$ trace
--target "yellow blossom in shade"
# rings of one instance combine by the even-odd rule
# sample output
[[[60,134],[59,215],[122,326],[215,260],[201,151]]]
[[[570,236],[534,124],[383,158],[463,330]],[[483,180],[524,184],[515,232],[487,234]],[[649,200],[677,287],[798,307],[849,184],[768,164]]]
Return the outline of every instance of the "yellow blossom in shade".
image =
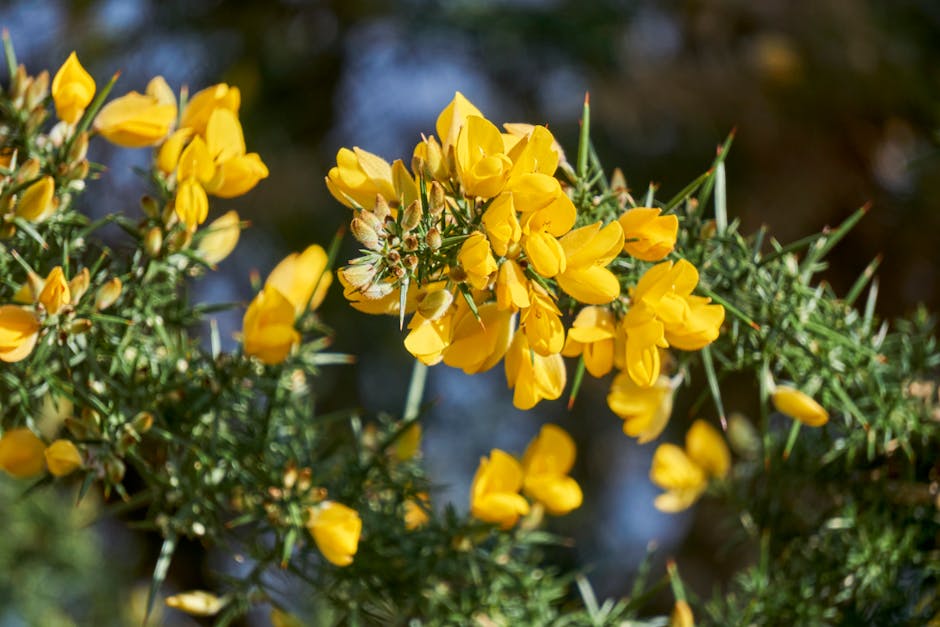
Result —
[[[513,403],[516,408],[525,410],[530,409],[543,399],[553,400],[560,397],[566,382],[566,373],[563,357],[559,354],[543,356],[530,349],[524,333],[515,333],[511,344],[505,358],[505,371],[508,386],[514,389]]]
[[[53,177],[46,175],[25,189],[22,193],[16,206],[16,212],[18,216],[32,222],[42,221],[54,213],[58,205],[58,200],[54,197],[55,186]]]
[[[512,193],[503,193],[498,196],[489,206],[482,216],[482,223],[495,253],[499,256],[505,256],[519,242],[522,235],[522,229],[517,217]]]
[[[582,492],[576,481],[568,475],[574,463],[576,452],[575,444],[569,434],[559,427],[550,424],[542,427],[538,436],[529,443],[523,458],[524,492],[542,504],[551,515],[564,515],[579,507],[582,502]]]
[[[322,302],[333,279],[331,272],[327,271],[328,256],[321,246],[315,244],[307,247],[302,253],[291,253],[277,265],[267,278],[266,284],[274,287],[294,306],[296,315],[300,315],[308,304],[311,311],[317,309]]]
[[[300,335],[294,327],[295,307],[281,292],[271,285],[266,285],[248,307],[243,320],[243,335],[244,351],[246,355],[257,357],[266,364],[272,365],[284,361],[294,345],[300,341]]]
[[[310,509],[307,527],[313,537],[318,548],[326,560],[337,566],[348,566],[353,562],[353,558],[357,551],[362,527],[361,519],[355,510],[339,503],[331,501],[326,501]]]
[[[468,282],[476,289],[485,289],[489,282],[490,277],[497,269],[497,265],[491,251],[489,242],[483,233],[475,231],[463,242],[457,258],[460,265],[466,273]]]
[[[38,475],[43,472],[45,465],[45,460],[44,456],[45,446],[41,439],[26,427],[5,431],[0,439],[0,469],[17,478],[26,478]]]
[[[588,306],[581,309],[568,332],[562,355],[566,357],[576,357],[582,354],[587,371],[593,376],[599,378],[606,375],[613,368],[616,327],[616,320],[614,315],[610,310],[596,306]]]
[[[436,121],[436,130],[441,142],[442,149],[445,154],[450,147],[456,145],[460,130],[469,116],[483,117],[482,113],[458,90],[453,99],[441,112]]]
[[[567,293],[576,299],[586,304],[596,305],[609,303],[620,295],[620,285],[618,277],[605,268],[621,251],[623,244],[623,233],[618,222],[612,222],[601,229],[601,223],[586,226],[570,232],[560,239],[560,243],[565,252],[566,260],[566,267],[558,276],[559,286]]]
[[[499,309],[498,304],[491,302],[478,306],[479,321],[464,300],[459,302],[453,324],[452,334],[449,344],[443,351],[443,362],[449,366],[462,369],[466,374],[475,374],[492,368],[503,358],[510,344],[512,336],[512,312]]]
[[[37,300],[45,308],[48,313],[53,315],[59,312],[65,305],[70,303],[71,299],[71,295],[69,285],[66,280],[61,266],[56,266],[45,279],[43,288],[40,293]]]
[[[227,600],[205,591],[197,590],[193,590],[170,596],[165,599],[165,603],[168,607],[179,610],[191,615],[205,617],[214,616],[224,608],[227,603]]]
[[[31,310],[14,305],[2,305],[0,309],[0,361],[9,362],[17,362],[26,358],[32,351],[35,346],[40,328],[40,322],[36,315]]]
[[[529,281],[526,277],[524,272],[515,260],[507,259],[499,265],[495,288],[497,303],[500,309],[514,311],[531,306],[529,295]]]
[[[400,461],[406,461],[415,458],[420,452],[420,448],[422,437],[422,429],[420,423],[415,422],[410,426],[395,440],[394,451],[395,457]]]
[[[617,416],[624,420],[623,430],[626,435],[637,438],[639,445],[653,440],[661,434],[668,422],[672,411],[673,401],[673,390],[668,378],[661,375],[651,387],[638,386],[627,372],[621,372],[614,379],[607,397],[608,406]]]
[[[175,211],[180,220],[189,228],[194,228],[205,221],[208,215],[208,199],[204,187],[192,176],[179,182],[175,200]]]
[[[58,439],[45,449],[44,454],[46,464],[51,474],[55,476],[60,477],[67,475],[81,467],[83,463],[81,455],[75,444],[68,440],[64,439]]]
[[[668,347],[665,337],[663,324],[655,317],[650,309],[639,304],[633,306],[622,319],[620,329],[624,339],[622,352],[615,349],[615,365],[626,370],[636,384],[643,387],[652,386],[659,377],[661,369],[661,360],[660,349]]]
[[[433,320],[426,319],[417,312],[409,322],[409,334],[405,337],[404,346],[414,357],[426,365],[435,365],[443,359],[443,353],[449,344],[453,329],[453,313],[447,314]]]
[[[829,418],[828,412],[812,398],[800,391],[790,386],[776,386],[772,396],[774,407],[780,412],[810,427],[817,427],[822,426],[828,422]]]
[[[209,224],[205,230],[197,246],[197,253],[207,264],[214,265],[225,259],[234,249],[238,242],[241,230],[240,219],[236,211],[231,210]]]
[[[530,291],[530,306],[522,310],[520,314],[520,325],[532,350],[543,356],[561,352],[564,346],[565,340],[564,328],[560,319],[561,313],[550,296],[536,285]]]
[[[691,459],[681,447],[666,443],[660,445],[655,451],[650,472],[650,478],[653,483],[668,491],[656,497],[654,504],[658,510],[671,513],[685,510],[698,499],[707,486],[708,480],[704,470]]]
[[[209,119],[213,112],[218,109],[225,109],[238,114],[241,101],[239,88],[220,83],[206,88],[193,95],[188,101],[181,118],[181,128],[188,128],[197,134],[205,134]]]
[[[661,209],[655,208],[633,208],[623,213],[618,220],[623,230],[624,238],[623,250],[635,258],[646,261],[660,261],[674,249],[678,231],[678,218],[674,215],[660,216]]]
[[[81,117],[85,109],[91,103],[96,90],[95,81],[82,66],[74,50],[57,72],[52,81],[51,90],[58,117],[69,124],[75,124]]]
[[[458,135],[455,152],[456,169],[465,193],[469,197],[493,198],[500,193],[508,180],[513,164],[509,157],[504,152],[504,143],[498,128],[486,119],[477,115],[472,115],[467,118]]]
[[[470,491],[470,506],[472,515],[482,521],[498,524],[504,529],[509,529],[517,522],[519,517],[529,512],[529,503],[519,493],[523,483],[523,470],[518,461],[507,453],[498,449],[492,449],[489,458],[481,458],[480,464],[473,479]]]
[[[689,457],[710,476],[722,479],[727,476],[731,464],[730,453],[724,438],[718,430],[703,420],[697,419],[686,433],[686,450]]]
[[[686,601],[682,600],[677,600],[669,621],[669,627],[695,627],[694,616],[690,607]]]
[[[166,138],[177,118],[177,106],[172,93],[163,78],[159,76],[151,80],[144,95],[134,91],[113,100],[103,107],[95,118],[93,128],[109,141],[120,146],[133,148],[156,145]]]
[[[257,153],[247,154],[241,125],[234,112],[220,107],[214,111],[209,118],[206,130],[206,145],[208,152],[216,167],[213,176],[205,183],[207,192],[217,197],[228,198],[239,196],[251,190],[261,180],[267,177],[269,173],[267,168]]]
[[[87,291],[90,285],[90,273],[88,268],[84,268],[69,281],[69,290],[71,294],[71,304],[78,304],[82,297]]]
[[[336,158],[337,165],[329,170],[326,180],[327,187],[336,199],[348,207],[373,207],[378,193],[392,205],[407,206],[418,197],[417,184],[399,159],[391,165],[379,156],[354,146],[353,150],[342,148],[338,151]]]
[[[416,498],[405,501],[404,506],[405,510],[404,515],[405,528],[409,530],[414,530],[424,526],[430,519],[428,512],[430,505],[427,493],[421,493]]]

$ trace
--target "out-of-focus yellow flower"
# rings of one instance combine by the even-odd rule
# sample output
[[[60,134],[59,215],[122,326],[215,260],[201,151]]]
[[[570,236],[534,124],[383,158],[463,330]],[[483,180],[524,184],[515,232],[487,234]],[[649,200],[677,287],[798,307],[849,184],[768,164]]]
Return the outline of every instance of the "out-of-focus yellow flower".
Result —
[[[0,469],[17,478],[26,478],[38,475],[43,472],[45,465],[44,452],[46,447],[40,438],[27,428],[19,428],[5,431],[0,439]]]
[[[79,468],[83,465],[81,454],[73,442],[65,439],[59,439],[54,441],[51,445],[44,450],[44,455],[46,464],[51,474],[55,476],[60,477],[67,475]]]
[[[75,124],[81,117],[85,109],[91,102],[94,96],[96,88],[94,79],[88,74],[79,61],[74,50],[57,72],[52,81],[51,90],[58,117],[69,124]]]
[[[656,450],[650,472],[650,479],[657,485],[668,491],[657,497],[654,503],[656,508],[666,512],[677,512],[685,509],[692,505],[707,488],[709,477],[725,478],[730,468],[730,453],[721,434],[707,423],[697,419],[686,435],[686,450],[671,444],[661,444]]]
[[[429,508],[428,495],[422,492],[416,499],[410,499],[405,502],[404,507],[405,507],[404,520],[406,529],[410,530],[414,530],[424,526],[430,519],[427,509]]]
[[[317,546],[326,560],[337,566],[347,566],[353,562],[353,558],[357,551],[362,527],[361,519],[355,510],[339,503],[331,501],[325,501],[310,509],[307,527],[312,535]]]
[[[148,83],[144,95],[134,91],[113,100],[103,107],[95,119],[93,128],[109,141],[120,146],[133,148],[156,145],[166,138],[177,117],[177,108],[175,98],[162,76],[157,76]]]
[[[506,259],[499,266],[495,287],[495,293],[499,308],[510,311],[514,311],[531,306],[531,301],[529,295],[529,281],[526,277],[524,271],[514,259]]]
[[[206,88],[198,92],[189,99],[181,117],[181,128],[190,128],[195,134],[205,135],[207,126],[212,113],[217,109],[225,109],[237,114],[239,110],[241,101],[239,88],[221,83]]]
[[[225,259],[234,249],[238,242],[241,230],[240,219],[236,211],[231,210],[210,223],[203,234],[197,246],[197,253],[207,264],[214,265]]]
[[[332,273],[327,271],[328,256],[321,246],[315,244],[307,247],[302,253],[291,253],[277,265],[267,278],[266,284],[274,287],[294,305],[296,315],[300,315],[308,305],[311,311],[317,309],[322,302],[333,279]]]
[[[636,384],[643,387],[652,386],[659,377],[661,369],[661,360],[660,349],[669,347],[665,337],[663,324],[655,317],[650,309],[640,304],[635,304],[625,315],[618,330],[623,339],[623,350],[615,350],[615,366],[625,369]]]
[[[466,118],[457,138],[455,153],[456,169],[465,193],[469,197],[493,198],[500,193],[508,180],[511,173],[513,164],[511,160],[504,152],[504,143],[498,128],[480,115],[472,115]]]
[[[227,603],[227,599],[221,598],[209,592],[200,590],[194,590],[177,594],[166,598],[165,603],[168,607],[179,610],[194,616],[201,616],[206,617],[215,615],[224,608]]]
[[[623,233],[619,223],[612,222],[601,229],[601,223],[586,226],[570,232],[560,239],[560,243],[565,252],[566,260],[565,268],[558,276],[558,283],[563,290],[576,299],[586,304],[598,305],[609,303],[620,294],[619,278],[605,267],[620,253],[623,246]]]
[[[695,625],[693,613],[688,603],[683,600],[678,600],[675,604],[673,611],[670,617],[669,627],[694,627]]]
[[[475,231],[463,242],[457,258],[460,265],[466,273],[468,282],[476,289],[485,289],[489,282],[490,277],[497,269],[496,262],[492,254],[489,243],[485,235],[479,231]]]
[[[123,286],[122,282],[119,277],[114,277],[98,289],[95,300],[95,308],[100,311],[108,308],[116,302],[122,292]]]
[[[58,206],[58,200],[54,195],[55,187],[53,177],[46,175],[25,189],[21,195],[16,207],[17,215],[31,222],[39,222],[53,214]]]
[[[582,492],[576,481],[568,475],[574,463],[576,452],[575,444],[569,434],[559,427],[549,424],[542,427],[538,436],[529,443],[523,458],[524,481],[523,485],[525,493],[542,504],[551,515],[564,515],[579,507],[582,502]]]
[[[397,160],[391,165],[379,156],[354,146],[353,150],[341,147],[336,156],[337,165],[329,170],[326,180],[326,185],[335,198],[348,207],[358,207],[369,208],[375,203],[376,196],[380,195],[393,206],[406,206],[418,198],[418,189],[413,177],[408,172],[401,160]]]
[[[414,458],[419,454],[422,437],[422,429],[420,423],[416,422],[409,427],[399,436],[395,442],[394,449],[395,457],[400,461],[406,461]]]
[[[512,194],[506,193],[499,195],[489,206],[482,216],[482,222],[495,253],[499,256],[504,256],[519,242],[522,235],[522,229],[517,217]]]
[[[623,230],[624,238],[623,250],[635,258],[646,261],[660,261],[674,249],[678,231],[678,218],[674,215],[660,216],[661,209],[655,208],[633,208],[623,213],[618,220]]]
[[[43,288],[40,293],[37,300],[46,310],[49,314],[56,315],[63,307],[71,302],[71,296],[69,284],[66,280],[61,266],[56,266],[45,279]]]
[[[514,389],[513,403],[516,408],[525,410],[530,409],[543,399],[554,400],[560,396],[566,383],[566,374],[564,362],[561,354],[541,355],[530,349],[525,333],[515,333],[512,342],[505,358],[505,371],[508,386]]]
[[[453,99],[441,112],[436,121],[436,130],[441,142],[442,149],[445,154],[451,146],[455,146],[461,129],[469,116],[483,117],[483,115],[461,92],[457,91]]]
[[[522,310],[520,316],[520,325],[532,350],[540,355],[545,356],[561,352],[564,346],[565,340],[564,328],[560,319],[561,313],[549,295],[533,284],[530,294],[530,306]]]
[[[489,458],[482,457],[471,486],[470,507],[473,516],[484,521],[498,524],[504,529],[511,528],[517,521],[519,517],[529,512],[529,504],[519,493],[523,483],[523,470],[518,461],[507,453],[498,449],[492,449]]]
[[[453,329],[449,344],[443,352],[443,362],[449,366],[462,369],[466,374],[474,374],[488,370],[497,364],[506,353],[512,338],[512,314],[508,311],[500,310],[497,303],[489,302],[478,307],[479,321],[465,302],[461,300],[454,317]]]
[[[673,404],[673,390],[668,377],[660,376],[652,387],[643,387],[636,384],[628,372],[621,372],[615,377],[607,397],[608,407],[624,421],[623,428],[625,434],[631,437],[636,437],[639,444],[643,444],[653,440],[659,436],[669,421]]]
[[[243,320],[243,335],[244,351],[246,355],[257,357],[266,364],[273,365],[284,361],[292,348],[300,341],[300,335],[294,327],[295,307],[279,290],[267,284],[248,307]]]
[[[32,351],[37,341],[40,328],[40,321],[31,310],[14,305],[2,305],[0,309],[0,361],[9,362],[17,362],[26,358]]]
[[[792,386],[777,386],[772,395],[772,402],[778,411],[810,427],[819,427],[825,425],[829,419],[829,413],[812,398]]]
[[[588,306],[581,309],[568,332],[562,355],[566,357],[576,357],[583,354],[585,366],[587,370],[592,376],[600,378],[609,373],[613,366],[616,328],[616,320],[614,315],[610,310],[596,306]]]

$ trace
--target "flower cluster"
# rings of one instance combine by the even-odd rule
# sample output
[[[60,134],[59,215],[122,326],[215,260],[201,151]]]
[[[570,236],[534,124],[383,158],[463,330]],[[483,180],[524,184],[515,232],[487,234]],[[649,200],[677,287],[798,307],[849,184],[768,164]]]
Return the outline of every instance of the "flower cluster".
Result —
[[[616,367],[625,371],[637,388],[650,389],[659,380],[663,349],[698,350],[716,338],[724,318],[724,308],[692,293],[699,279],[695,268],[685,260],[665,261],[648,269],[636,285],[628,283],[645,262],[660,261],[674,250],[679,219],[656,208],[626,207],[612,220],[590,206],[575,207],[575,188],[555,176],[572,170],[547,127],[508,123],[502,132],[459,92],[437,118],[437,136],[424,137],[415,147],[410,171],[400,159],[391,164],[361,148],[341,149],[325,181],[336,199],[354,210],[350,231],[363,246],[363,254],[338,272],[345,294],[355,308],[370,313],[411,314],[405,348],[426,365],[444,363],[470,374],[485,371],[503,361],[516,408],[529,409],[544,399],[558,399],[568,379],[563,356],[582,357],[589,373],[600,378]],[[577,309],[567,333],[564,313]]]
[[[523,492],[552,515],[564,515],[581,506],[582,494],[579,484],[569,475],[575,460],[576,448],[571,436],[559,427],[549,424],[543,426],[538,436],[530,442],[523,456],[521,463],[511,455],[499,449],[493,449],[488,458],[482,458],[473,480],[471,488],[470,505],[472,515],[481,520],[498,524],[505,529],[512,527],[520,517],[530,513],[530,503],[519,491]]]
[[[698,499],[708,486],[709,478],[724,479],[728,474],[731,462],[730,453],[721,434],[713,427],[703,420],[696,420],[686,434],[686,445],[684,450],[676,445],[665,443],[658,446],[655,452],[650,473],[651,481],[667,491],[656,498],[655,507],[666,512],[677,512],[687,508]]]

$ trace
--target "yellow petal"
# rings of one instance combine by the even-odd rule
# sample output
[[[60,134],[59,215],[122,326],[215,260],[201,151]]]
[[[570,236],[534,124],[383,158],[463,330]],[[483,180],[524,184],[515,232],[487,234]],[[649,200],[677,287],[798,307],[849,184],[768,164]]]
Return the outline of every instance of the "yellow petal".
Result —
[[[452,338],[443,353],[443,362],[452,367],[461,368],[466,374],[474,374],[490,369],[503,358],[508,348],[512,335],[512,312],[499,309],[497,303],[489,302],[478,307],[479,321],[468,306],[461,305],[459,312],[455,317]]]
[[[547,231],[535,231],[525,237],[523,245],[526,255],[534,270],[543,277],[548,278],[554,277],[566,269],[566,262],[563,248],[556,238]]]
[[[493,449],[489,458],[482,458],[471,485],[471,514],[481,520],[500,524],[504,529],[514,525],[520,516],[528,513],[529,505],[519,493],[523,480],[522,467],[516,459],[499,449]]]
[[[92,102],[96,89],[95,81],[83,67],[79,61],[74,50],[57,72],[52,81],[51,90],[58,117],[69,124],[74,124],[78,121],[85,109]]]
[[[243,320],[243,339],[245,355],[256,356],[263,362],[270,365],[279,363],[285,360],[293,346],[299,342],[301,336],[294,328],[295,310],[293,304],[274,287],[266,285],[248,307]]]
[[[19,199],[16,209],[17,215],[32,222],[38,222],[46,218],[54,212],[58,204],[54,196],[55,186],[53,177],[46,175],[25,189]]]
[[[362,528],[362,522],[360,517],[354,509],[333,501],[325,501],[318,506],[312,508],[307,526],[318,548],[326,560],[335,565],[342,567],[351,564],[357,551]]]
[[[203,233],[197,247],[197,253],[207,264],[216,265],[232,253],[238,242],[241,230],[240,219],[236,211],[231,210],[209,224]]]
[[[164,174],[168,175],[173,172],[177,168],[181,154],[185,144],[193,134],[192,130],[188,128],[181,128],[172,133],[161,146],[158,152],[156,160],[156,165]]]
[[[675,246],[678,230],[678,218],[674,215],[660,216],[661,209],[655,208],[635,208],[626,211],[618,220],[623,230],[625,241],[622,249],[635,258],[647,261],[659,261],[671,252]]]
[[[59,312],[61,308],[71,302],[71,295],[68,282],[66,280],[61,266],[56,266],[49,274],[45,280],[43,288],[38,297],[38,302],[44,306],[48,313],[53,315]]]
[[[327,271],[328,256],[321,246],[315,244],[307,247],[301,254],[293,253],[280,262],[268,276],[266,284],[274,287],[294,305],[297,315],[302,313],[308,302],[310,310],[315,310],[322,302],[332,281],[332,273]]]
[[[53,442],[44,452],[45,461],[51,474],[58,477],[61,477],[69,474],[83,465],[82,458],[80,453],[74,443],[68,440],[62,439],[58,439]]]
[[[231,87],[226,84],[218,84],[206,88],[198,92],[190,98],[182,115],[180,126],[192,129],[194,133],[202,135],[206,134],[206,127],[213,111],[219,108],[226,109],[238,114],[240,103],[240,90],[236,87]]]
[[[667,377],[660,376],[652,387],[638,386],[627,372],[621,372],[614,379],[607,397],[608,406],[617,416],[624,420],[623,430],[626,435],[637,438],[638,444],[644,444],[657,438],[662,432],[667,424],[671,414],[673,402],[672,388]]]
[[[568,267],[581,268],[592,266],[606,266],[618,255],[623,245],[623,233],[619,223],[612,222],[602,228],[600,222],[571,231],[561,238],[560,242],[565,251]]]
[[[42,473],[45,466],[44,456],[45,444],[33,432],[26,428],[19,428],[5,431],[0,439],[0,469],[17,478],[28,478]]]
[[[216,108],[208,119],[206,131],[206,143],[210,158],[218,164],[245,155],[246,149],[241,125],[235,113],[230,110],[222,108]]]
[[[103,107],[95,118],[94,129],[112,143],[125,147],[140,147],[156,145],[168,135],[177,115],[176,104],[163,104],[155,97],[133,91],[113,100]]]
[[[442,148],[445,153],[450,146],[456,145],[460,130],[469,116],[476,116],[483,117],[482,113],[458,91],[451,102],[441,111],[436,122],[436,130],[441,142]]]
[[[230,198],[242,195],[254,188],[260,180],[267,178],[269,174],[269,170],[257,153],[250,153],[225,161],[217,166],[213,179],[207,184],[206,188],[209,193],[222,198]]]
[[[2,305],[0,309],[0,361],[9,362],[16,362],[26,358],[32,351],[37,341],[40,328],[40,321],[32,311],[15,305]]]
[[[194,178],[188,178],[181,181],[178,186],[175,199],[175,211],[180,220],[189,227],[193,228],[204,222],[208,215],[208,199],[205,191],[201,184]]]
[[[528,444],[523,459],[523,469],[526,476],[548,475],[563,476],[569,473],[574,464],[576,453],[576,447],[572,438],[564,429],[552,424],[546,424],[541,429],[538,435]]]
[[[727,476],[731,463],[729,450],[722,435],[719,431],[703,420],[699,419],[695,421],[686,435],[686,448],[689,458],[712,477],[723,478]]]
[[[666,443],[659,445],[655,451],[650,472],[650,478],[653,483],[667,490],[697,490],[702,491],[707,485],[707,478],[704,470],[695,463],[682,449],[675,445]]]
[[[812,398],[796,389],[788,386],[777,386],[772,396],[772,401],[777,411],[787,415],[811,427],[818,427],[827,423],[829,419],[829,413]]]
[[[557,278],[560,287],[568,294],[580,302],[585,304],[600,305],[610,303],[620,295],[620,282],[616,275],[605,267],[595,265],[582,268],[575,268],[567,267]]]
[[[183,181],[187,179],[194,179],[203,184],[210,182],[215,175],[216,168],[206,143],[202,138],[197,136],[185,148],[179,158],[177,169],[177,181]]]
[[[166,598],[164,603],[169,607],[182,611],[194,616],[213,616],[223,609],[227,601],[209,592],[198,590],[194,590],[174,595]]]

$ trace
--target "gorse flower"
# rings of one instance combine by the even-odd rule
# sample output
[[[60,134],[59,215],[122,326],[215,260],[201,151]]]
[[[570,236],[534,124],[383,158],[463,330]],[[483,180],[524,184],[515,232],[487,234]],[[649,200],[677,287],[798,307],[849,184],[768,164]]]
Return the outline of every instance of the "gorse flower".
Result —
[[[780,412],[810,427],[819,427],[825,425],[829,419],[829,413],[813,399],[799,390],[789,386],[777,385],[772,395],[772,401],[775,408]]]
[[[157,76],[148,83],[144,95],[134,91],[111,101],[101,109],[94,121],[93,128],[109,141],[122,147],[144,147],[158,144],[168,135],[177,118],[177,108],[175,96],[162,77]]]
[[[96,89],[95,81],[84,68],[79,61],[74,50],[57,72],[52,81],[51,90],[58,117],[68,124],[76,124],[94,97]]]
[[[499,524],[502,528],[507,529],[515,525],[519,517],[529,513],[529,504],[519,492],[523,483],[523,470],[518,461],[507,453],[498,449],[493,449],[488,458],[482,458],[471,485],[470,508],[473,516],[483,521]]]
[[[45,467],[44,452],[46,447],[40,438],[27,428],[18,428],[6,431],[0,437],[0,469],[17,478],[28,478],[42,473]]]
[[[619,417],[624,420],[623,429],[626,435],[637,438],[638,444],[643,444],[658,438],[668,423],[672,409],[673,388],[669,379],[661,374],[654,385],[648,387],[637,385],[628,372],[621,372],[614,379],[607,397],[608,406]]]
[[[342,504],[331,501],[325,501],[309,509],[307,526],[318,548],[326,560],[337,566],[347,566],[351,564],[357,551],[362,527],[361,519],[356,511]]]
[[[29,309],[14,305],[1,305],[0,310],[0,361],[9,362],[18,362],[29,356],[36,344],[41,326],[40,321],[34,312]]]
[[[47,175],[23,190],[16,207],[16,214],[21,217],[31,222],[39,222],[47,218],[55,212],[58,202],[54,195],[55,186],[53,177]]]
[[[668,491],[655,499],[655,507],[665,512],[678,512],[691,506],[706,489],[710,477],[721,479],[726,477],[730,467],[730,453],[720,433],[703,420],[696,420],[687,433],[685,450],[672,444],[662,444],[656,449],[650,471],[650,478],[653,483]]]
[[[577,482],[568,475],[574,463],[576,450],[573,440],[565,431],[554,425],[544,425],[537,437],[528,446],[523,457],[523,469],[524,475],[523,488],[525,493],[543,505],[551,515],[564,515],[579,507],[582,502],[582,492]]]

